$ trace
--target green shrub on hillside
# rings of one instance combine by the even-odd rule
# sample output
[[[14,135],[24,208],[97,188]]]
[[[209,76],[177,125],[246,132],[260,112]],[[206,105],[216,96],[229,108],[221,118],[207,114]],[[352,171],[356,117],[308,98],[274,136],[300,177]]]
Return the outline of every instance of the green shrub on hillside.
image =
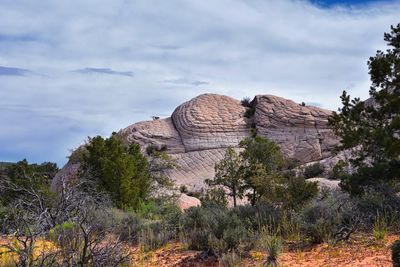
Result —
[[[333,242],[344,239],[348,239],[353,232],[359,227],[360,216],[358,212],[355,204],[348,196],[338,192],[334,192],[322,199],[316,199],[299,212],[300,229],[306,237],[310,238],[312,243]]]
[[[92,181],[96,184],[99,191],[104,191],[108,193],[116,206],[120,208],[138,208],[140,203],[148,197],[151,183],[151,177],[149,169],[149,164],[145,156],[141,153],[139,145],[134,143],[127,148],[120,139],[113,136],[106,139],[98,136],[89,140],[89,143],[86,147],[87,152],[83,154],[82,163],[82,177]]]
[[[304,172],[303,174],[305,178],[312,178],[320,176],[324,171],[324,167],[319,163],[315,163],[310,165],[309,165],[305,167]]]

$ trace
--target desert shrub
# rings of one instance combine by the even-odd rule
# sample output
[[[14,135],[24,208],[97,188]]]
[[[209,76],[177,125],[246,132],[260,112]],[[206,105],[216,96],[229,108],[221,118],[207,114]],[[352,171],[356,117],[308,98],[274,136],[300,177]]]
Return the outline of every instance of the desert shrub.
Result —
[[[356,202],[358,210],[362,216],[362,222],[363,230],[369,231],[373,227],[376,220],[376,215],[385,216],[386,223],[389,228],[399,228],[400,212],[400,198],[396,194],[396,192],[391,185],[386,184],[382,184],[378,187],[366,189],[365,193],[361,196],[353,198],[353,202]]]
[[[142,223],[143,220],[137,215],[135,213],[123,211],[115,208],[111,208],[109,212],[110,216],[102,219],[102,223],[104,228],[110,226],[110,224],[114,225],[113,233],[119,236],[122,241],[127,241],[133,243],[137,243],[139,239],[139,235]]]
[[[324,167],[319,163],[316,163],[309,165],[305,167],[304,172],[303,174],[305,178],[311,178],[316,177],[320,175],[324,172]]]
[[[95,184],[97,191],[109,194],[115,205],[120,208],[131,208],[136,209],[140,203],[148,198],[152,179],[149,168],[149,163],[147,159],[141,152],[140,145],[135,143],[131,144],[128,147],[115,135],[105,139],[99,136],[89,139],[89,143],[86,145],[87,153],[83,154],[82,162],[81,177],[91,181]]]
[[[164,144],[160,145],[151,144],[146,147],[146,151],[147,155],[151,156],[155,154],[157,152],[162,152],[167,151],[168,148],[167,145]]]
[[[183,193],[187,194],[188,192],[187,186],[185,185],[180,185],[179,190],[182,194]]]
[[[315,182],[310,182],[306,181],[303,177],[291,177],[286,179],[282,187],[277,187],[277,199],[282,203],[282,207],[286,209],[293,210],[297,210],[301,208],[317,196],[319,191],[318,188],[318,184]]]
[[[224,253],[221,258],[220,261],[220,262],[223,267],[241,267],[242,265],[242,258],[234,251],[229,251],[231,252]]]
[[[247,238],[247,231],[239,219],[234,213],[230,213],[228,209],[217,207],[196,207],[188,210],[183,216],[181,222],[182,230],[186,232],[190,248],[193,249],[207,251],[217,255],[221,255],[229,250],[236,249],[242,241]]]
[[[23,198],[27,201],[32,201],[33,197],[27,192],[32,188],[38,191],[47,197],[51,196],[50,186],[51,180],[59,170],[55,163],[46,162],[41,164],[29,164],[25,158],[24,160],[17,162],[16,164],[8,165],[7,166],[0,176],[0,204],[5,206],[15,201],[16,199]]]
[[[246,109],[244,116],[247,118],[252,118],[254,115],[256,111],[256,108],[254,107],[248,107],[250,108]]]
[[[258,231],[262,227],[267,225],[273,229],[277,229],[282,218],[280,209],[272,205],[259,203],[255,206],[248,206],[250,205],[243,206],[239,206],[231,210],[231,213],[238,217],[247,230],[248,229],[254,231]]]
[[[174,237],[173,233],[169,231],[167,227],[162,222],[158,221],[146,221],[141,227],[139,237],[139,243],[142,247],[144,251],[149,251],[154,250],[163,246]]]
[[[394,267],[400,267],[400,240],[397,240],[392,244],[391,249],[391,255],[393,266]]]
[[[202,206],[207,207],[212,206],[223,207],[227,207],[228,203],[224,189],[220,188],[212,188],[206,192],[205,196],[200,199],[202,204]]]
[[[259,241],[261,248],[265,250],[266,251],[268,256],[265,262],[264,261],[264,266],[277,266],[277,261],[278,257],[282,250],[283,245],[282,242],[281,238],[275,235],[271,235],[268,230],[262,230],[260,234],[260,238]]]
[[[387,220],[385,216],[378,213],[375,219],[375,221],[373,225],[373,233],[375,240],[379,242],[383,241],[387,234],[388,230]]]
[[[340,160],[332,169],[331,174],[330,172],[329,178],[335,180],[341,180],[344,176],[348,174],[346,170],[347,166],[348,168],[348,163],[342,160]]]
[[[347,195],[338,192],[334,192],[322,199],[316,199],[303,209],[300,213],[300,228],[303,234],[310,239],[311,243],[334,242],[349,238],[350,234],[354,232],[357,228],[359,223],[359,215],[354,204]]]
[[[241,105],[245,107],[252,107],[252,101],[250,97],[244,97],[241,101]]]

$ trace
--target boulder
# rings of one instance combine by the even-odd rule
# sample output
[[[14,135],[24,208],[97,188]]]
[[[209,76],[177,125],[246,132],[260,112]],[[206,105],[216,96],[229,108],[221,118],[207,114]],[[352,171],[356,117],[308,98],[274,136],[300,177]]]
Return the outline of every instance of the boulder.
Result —
[[[187,195],[182,193],[177,200],[177,204],[178,206],[182,211],[188,209],[192,207],[196,207],[201,206],[201,201],[197,198],[190,196]]]

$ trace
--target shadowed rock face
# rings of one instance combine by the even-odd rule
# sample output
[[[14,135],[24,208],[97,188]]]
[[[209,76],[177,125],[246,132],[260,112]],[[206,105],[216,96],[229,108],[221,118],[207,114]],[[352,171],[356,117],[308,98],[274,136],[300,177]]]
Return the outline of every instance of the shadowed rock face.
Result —
[[[212,94],[203,94],[184,103],[177,107],[170,118],[136,123],[118,132],[129,142],[136,142],[140,144],[144,151],[147,146],[166,147],[168,152],[177,162],[178,168],[170,171],[168,175],[179,185],[184,184],[191,190],[201,190],[204,185],[204,180],[213,177],[215,164],[223,158],[225,150],[229,146],[238,147],[239,142],[250,135],[250,125],[256,128],[258,134],[276,142],[281,146],[283,152],[287,157],[295,159],[305,163],[330,157],[332,148],[338,144],[338,140],[327,125],[327,119],[331,112],[320,108],[308,106],[302,106],[290,100],[270,95],[258,95],[253,102],[255,113],[253,117],[249,119],[244,117],[246,109],[239,101],[227,96]],[[60,177],[64,172],[60,171]]]

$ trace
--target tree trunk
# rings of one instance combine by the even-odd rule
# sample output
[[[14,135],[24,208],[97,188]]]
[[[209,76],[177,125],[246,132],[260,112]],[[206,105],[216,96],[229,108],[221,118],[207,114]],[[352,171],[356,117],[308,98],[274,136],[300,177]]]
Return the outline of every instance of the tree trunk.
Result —
[[[232,194],[234,205],[235,208],[237,206],[236,197],[236,189],[237,188],[233,187]]]

